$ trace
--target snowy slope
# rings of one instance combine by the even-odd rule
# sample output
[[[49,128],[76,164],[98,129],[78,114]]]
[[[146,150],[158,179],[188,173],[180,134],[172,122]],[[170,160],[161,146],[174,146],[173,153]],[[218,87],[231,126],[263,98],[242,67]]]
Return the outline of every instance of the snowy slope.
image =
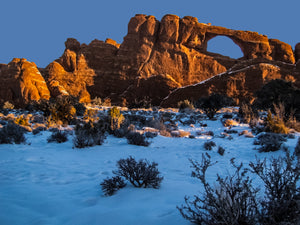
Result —
[[[200,130],[205,131],[212,131],[216,134],[213,140],[218,146],[222,146],[226,151],[224,156],[218,155],[216,146],[212,151],[204,151],[203,144],[211,136],[202,136],[196,139],[182,138],[170,138],[159,136],[152,139],[152,144],[148,147],[128,145],[126,139],[120,139],[110,136],[105,141],[103,145],[85,149],[73,149],[72,139],[69,135],[69,141],[63,144],[47,143],[47,138],[51,133],[47,131],[37,135],[27,134],[27,144],[15,145],[0,145],[0,225],[7,225],[102,225],[179,225],[190,224],[189,221],[183,219],[176,207],[184,203],[184,196],[198,194],[201,189],[200,181],[191,177],[190,159],[200,160],[202,153],[208,152],[218,163],[207,172],[211,183],[216,180],[216,173],[226,174],[230,171],[229,160],[234,156],[237,161],[244,162],[246,166],[250,160],[254,160],[256,154],[260,157],[267,157],[283,155],[283,151],[271,153],[258,153],[253,144],[254,139],[232,134],[233,140],[216,137],[225,129],[219,120],[215,121],[203,121],[209,125],[205,128],[195,124],[194,128],[187,126],[179,127],[192,133]],[[129,156],[133,156],[137,159],[145,158],[158,163],[158,167],[164,178],[160,189],[139,189],[128,185],[111,197],[104,197],[99,183],[112,174],[112,170],[116,169],[116,161]],[[299,133],[295,139],[290,139],[285,143],[292,152],[295,147]],[[249,129],[245,124],[232,128],[240,131]]]

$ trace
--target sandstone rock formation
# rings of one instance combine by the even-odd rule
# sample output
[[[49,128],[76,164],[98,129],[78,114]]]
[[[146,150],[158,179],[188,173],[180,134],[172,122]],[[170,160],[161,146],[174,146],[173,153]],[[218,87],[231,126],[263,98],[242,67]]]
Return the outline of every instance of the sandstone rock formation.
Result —
[[[29,102],[33,100],[48,99],[50,98],[50,94],[45,81],[35,64],[24,59],[14,58],[8,65],[2,64],[0,66],[0,100],[3,104],[3,102],[8,101],[12,103],[17,107],[22,107]]]
[[[89,94],[93,97],[98,96],[102,98],[111,97],[115,102],[120,100],[117,96],[125,97],[129,102],[133,100],[133,97],[142,99],[146,96],[152,96],[155,104],[163,99],[174,88],[198,83],[226,71],[244,60],[255,59],[262,59],[286,62],[291,64],[295,63],[294,53],[290,45],[254,32],[233,30],[222,27],[214,26],[198,22],[197,18],[191,17],[180,18],[175,15],[165,15],[160,22],[153,16],[139,14],[129,20],[128,31],[121,46],[111,39],[104,41],[94,40],[89,45],[81,44],[76,39],[68,39],[65,44],[66,49],[62,57],[48,66],[45,75],[52,97],[61,94],[71,94],[77,96],[84,101],[89,101]],[[207,42],[217,36],[226,36],[239,46],[244,55],[241,59],[233,59],[217,54],[207,52]],[[167,91],[157,91],[153,94],[154,88],[149,87],[158,87],[163,84],[166,88],[161,88]]]
[[[300,43],[297,43],[295,47],[295,51],[294,55],[295,53],[295,59],[297,63],[300,59]]]
[[[128,31],[121,45],[109,38],[104,41],[95,40],[88,44],[80,44],[76,39],[70,38],[65,42],[66,49],[61,57],[48,65],[46,69],[40,69],[46,81],[49,90],[52,97],[63,95],[72,95],[78,97],[81,102],[89,102],[91,98],[98,97],[104,98],[109,97],[113,103],[119,103],[125,98],[129,103],[147,98],[151,100],[152,105],[157,105],[174,90],[170,97],[176,95],[175,89],[180,87],[189,86],[178,90],[181,94],[182,90],[190,90],[190,85],[195,85],[220,74],[227,74],[226,76],[222,75],[222,81],[210,90],[225,92],[232,95],[236,93],[239,97],[245,97],[241,88],[248,88],[247,94],[254,90],[248,87],[252,83],[258,86],[270,78],[262,79],[261,76],[272,77],[264,74],[275,73],[269,66],[262,66],[269,64],[275,66],[278,70],[275,77],[285,78],[288,74],[299,83],[299,62],[296,67],[295,60],[300,60],[300,45],[297,44],[294,52],[291,46],[278,40],[269,38],[256,32],[234,30],[197,22],[197,18],[188,16],[181,18],[175,15],[165,15],[160,22],[153,16],[138,14],[129,20]],[[239,46],[243,54],[243,58],[235,59],[206,51],[208,42],[216,36],[226,36]],[[245,76],[240,74],[238,80],[244,80],[242,85],[232,81],[231,74],[238,69],[244,71]],[[192,96],[186,93],[181,96],[191,97],[200,96],[199,92]],[[37,99],[36,94],[31,97],[26,97],[25,102],[32,98]],[[217,82],[217,78],[212,78],[209,82]],[[0,69],[5,68],[7,65],[0,65]],[[223,89],[230,86],[232,91]],[[234,87],[240,93],[233,92]],[[224,79],[228,77],[231,82]],[[203,89],[202,94],[207,94]],[[262,75],[253,74],[257,72]]]
[[[293,82],[300,88],[299,77],[300,74],[294,71],[295,65],[289,65],[281,63],[276,63],[266,60],[251,60],[243,62],[243,64],[238,65],[227,71],[200,83],[179,88],[174,91],[162,101],[161,107],[170,106],[176,107],[178,102],[182,100],[188,99],[192,101],[196,101],[202,97],[206,97],[213,93],[217,93],[228,96],[236,100],[237,104],[240,101],[251,101],[254,97],[254,93],[260,89],[265,84],[274,79],[281,79]]]

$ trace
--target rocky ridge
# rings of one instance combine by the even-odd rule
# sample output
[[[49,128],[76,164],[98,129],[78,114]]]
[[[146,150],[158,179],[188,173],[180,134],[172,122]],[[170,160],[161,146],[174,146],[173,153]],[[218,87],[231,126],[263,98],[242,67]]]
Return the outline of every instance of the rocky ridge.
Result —
[[[45,69],[39,69],[43,75],[38,78],[44,81],[43,89],[48,90],[48,95],[29,87],[26,97],[14,94],[17,98],[11,97],[13,94],[5,94],[4,91],[0,92],[0,98],[3,102],[8,100],[18,104],[42,98],[56,97],[60,95],[72,95],[78,97],[81,102],[89,102],[91,98],[98,97],[104,98],[109,97],[116,104],[126,100],[129,104],[146,98],[150,100],[153,105],[158,105],[165,98],[162,105],[171,106],[183,98],[192,99],[215,92],[224,93],[239,100],[253,98],[253,92],[269,80],[278,78],[290,80],[299,86],[299,73],[300,45],[297,44],[294,51],[290,45],[275,39],[270,39],[266,36],[255,32],[235,30],[198,22],[197,18],[188,16],[183,18],[173,15],[165,15],[160,22],[153,16],[139,14],[130,19],[128,26],[128,32],[121,45],[110,39],[105,41],[94,40],[89,45],[81,44],[75,39],[69,38],[65,43],[66,49],[61,57],[48,65]],[[242,58],[234,59],[207,51],[207,42],[217,36],[225,36],[229,38],[240,47],[243,54]],[[0,80],[15,73],[7,68],[12,66],[9,64],[0,66]],[[17,91],[16,87],[12,88],[14,81],[3,87]],[[19,80],[15,80],[20,90]]]

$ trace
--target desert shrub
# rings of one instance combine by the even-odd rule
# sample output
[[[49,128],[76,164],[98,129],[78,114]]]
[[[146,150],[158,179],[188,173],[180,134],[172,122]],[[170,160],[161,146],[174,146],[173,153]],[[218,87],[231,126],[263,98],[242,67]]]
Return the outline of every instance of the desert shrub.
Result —
[[[245,123],[249,123],[257,117],[257,112],[255,112],[250,104],[242,103],[240,107],[239,106],[239,110],[238,114],[241,119],[241,121]]]
[[[224,114],[223,114],[222,118],[225,119],[232,119],[233,117],[232,113],[226,113]]]
[[[5,109],[9,110],[14,109],[14,105],[8,101],[4,102],[4,103],[2,107],[4,109]]]
[[[20,116],[18,116],[14,121],[16,124],[24,126],[29,126],[29,120],[22,115]]]
[[[300,189],[297,185],[300,175],[300,166],[295,156],[296,155],[291,155],[287,152],[285,157],[273,158],[267,164],[267,160],[261,160],[257,158],[255,163],[249,163],[253,173],[257,174],[263,182],[265,186],[265,194],[264,198],[261,203],[262,208],[260,215],[260,222],[263,224],[296,224],[296,222],[300,216],[300,204],[299,206]]]
[[[123,177],[127,180],[135,187],[141,188],[142,187],[146,188],[151,187],[156,188],[156,189],[160,187],[160,183],[162,182],[163,178],[160,174],[160,173],[157,168],[158,164],[154,162],[151,163],[144,159],[143,161],[142,159],[137,162],[131,155],[129,158],[124,159],[120,159],[117,163],[118,170],[112,172],[118,176]]]
[[[223,147],[219,146],[218,148],[218,152],[222,157],[224,155],[225,151],[225,149]]]
[[[272,116],[272,115],[271,111],[268,111],[268,114],[266,120],[266,131],[269,131],[275,133],[279,133],[286,134],[290,131],[289,130],[285,125],[284,121],[283,120],[280,116]]]
[[[236,130],[231,129],[228,129],[224,130],[225,133],[230,134],[236,134],[239,132]]]
[[[158,133],[154,132],[145,132],[144,134],[146,138],[152,138],[157,137]]]
[[[179,109],[179,112],[183,112],[188,109],[191,110],[193,110],[195,108],[193,104],[188,100],[184,100],[184,101],[177,102],[179,103],[177,104]]]
[[[102,124],[89,122],[82,125],[80,124],[75,126],[75,136],[73,140],[74,145],[76,148],[80,148],[91,147],[97,145],[102,145],[106,137],[105,134],[105,130]]]
[[[115,192],[122,188],[123,188],[127,185],[126,184],[123,178],[119,176],[113,176],[115,177],[105,179],[100,185],[101,185],[102,190],[106,196],[110,196],[114,194],[115,194]]]
[[[107,107],[111,106],[111,99],[109,98],[105,98],[102,104],[103,106],[107,106]]]
[[[283,104],[285,109],[285,113],[284,117],[288,119],[292,112],[295,113],[296,120],[300,120],[300,90],[294,86],[292,82],[288,82],[283,80],[276,79],[278,80],[273,80],[268,83],[261,88],[256,94],[256,99],[253,104],[256,108],[266,110],[271,109],[272,112],[275,113],[274,109],[274,105]]]
[[[72,97],[68,96],[63,96],[57,98],[54,103],[50,104],[50,117],[51,121],[56,122],[61,121],[65,124],[68,124],[76,115],[76,110],[74,106],[74,100]]]
[[[7,125],[0,129],[0,144],[13,144],[11,143],[19,144],[24,143],[26,140],[24,135],[25,131],[25,130],[15,123],[9,122]]]
[[[123,123],[125,119],[123,115],[117,107],[112,107],[109,111],[108,113],[110,118],[111,128],[112,132],[113,131],[120,128],[121,124]]]
[[[83,119],[86,120],[93,122],[96,122],[94,121],[99,120],[98,114],[98,110],[90,109],[86,109],[84,115],[83,114]]]
[[[171,133],[167,130],[160,130],[159,133],[161,136],[167,137],[171,137]]]
[[[49,143],[53,142],[62,143],[66,142],[68,140],[67,133],[60,130],[54,132],[50,135],[51,136],[47,138],[47,142]]]
[[[76,111],[76,115],[79,116],[84,116],[85,113],[87,109],[84,103],[78,102],[76,101],[73,106],[74,106],[74,107]]]
[[[295,153],[299,158],[300,154],[300,138],[299,136],[295,149]]]
[[[132,101],[131,101],[129,105],[127,102],[127,104],[130,109],[137,108],[143,108],[147,109],[152,107],[152,100],[149,96],[145,96],[142,98],[136,98]]]
[[[208,150],[212,150],[212,148],[216,146],[215,142],[211,141],[206,141],[204,144],[204,149]]]
[[[193,168],[192,176],[199,179],[204,188],[204,192],[202,196],[196,195],[192,198],[185,196],[185,205],[176,208],[178,208],[182,216],[193,223],[201,225],[203,224],[208,225],[250,225],[257,224],[258,218],[257,219],[258,211],[258,203],[256,197],[258,189],[253,188],[252,181],[247,174],[247,170],[243,168],[243,164],[237,165],[235,164],[233,159],[231,160],[231,164],[235,169],[234,173],[223,178],[217,174],[217,184],[211,186],[206,179],[206,172],[208,168],[215,164],[211,162],[210,156],[202,154],[202,162],[199,162],[190,160]]]
[[[209,118],[210,119],[214,118],[215,115],[217,111],[226,106],[228,106],[232,104],[232,99],[226,96],[225,96],[218,94],[214,94],[216,93],[212,94],[208,97],[200,98],[196,103],[197,108],[199,108],[203,110]]]
[[[145,135],[138,132],[129,132],[126,137],[128,142],[128,144],[136,145],[140,146],[144,146],[146,147],[150,145],[150,143],[147,139]]]
[[[261,146],[259,149],[260,152],[265,152],[276,151],[280,149],[282,145],[286,140],[283,135],[278,134],[274,133],[261,133],[254,142],[255,145],[259,145]]]
[[[91,103],[94,105],[101,106],[102,105],[102,101],[100,97],[94,97],[96,98],[92,99]]]
[[[124,127],[117,129],[113,131],[113,135],[118,138],[122,138],[126,136],[128,133],[128,129]]]

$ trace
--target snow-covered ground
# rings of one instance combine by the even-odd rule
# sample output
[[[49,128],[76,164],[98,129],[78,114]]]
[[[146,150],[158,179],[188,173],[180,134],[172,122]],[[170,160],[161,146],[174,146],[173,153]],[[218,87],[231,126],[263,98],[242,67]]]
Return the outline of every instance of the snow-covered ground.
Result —
[[[270,153],[259,153],[253,144],[254,139],[232,134],[233,139],[217,137],[225,129],[220,120],[212,121],[206,120],[208,127],[202,127],[197,123],[195,127],[183,126],[179,128],[189,131],[193,134],[198,131],[213,131],[216,136],[212,139],[217,145],[212,151],[205,150],[203,146],[204,142],[213,137],[207,136],[201,136],[194,139],[186,138],[171,138],[160,136],[155,137],[149,147],[128,145],[125,138],[119,139],[109,135],[103,145],[84,149],[74,149],[71,135],[68,142],[60,144],[46,142],[52,132],[46,131],[36,135],[30,133],[26,135],[27,143],[19,145],[0,145],[0,225],[116,225],[179,225],[190,224],[188,220],[183,219],[176,207],[184,203],[184,195],[192,196],[199,193],[202,188],[199,180],[191,177],[191,166],[189,159],[200,160],[203,153],[208,152],[212,157],[213,161],[219,162],[208,170],[208,178],[211,183],[215,181],[217,173],[226,175],[230,172],[229,160],[234,157],[237,162],[243,162],[246,167],[249,161],[255,161],[255,155],[261,158],[274,156],[285,155],[283,150]],[[112,170],[116,169],[116,162],[121,158],[126,158],[133,155],[136,159],[147,159],[158,163],[158,168],[164,178],[159,189],[139,189],[129,185],[110,197],[106,197],[102,194],[100,183],[107,177],[112,175]],[[295,139],[289,139],[285,144],[290,151],[294,150],[299,134],[298,132]],[[218,145],[226,149],[224,156],[218,155],[217,150]],[[232,128],[240,131],[250,128],[245,124]]]

